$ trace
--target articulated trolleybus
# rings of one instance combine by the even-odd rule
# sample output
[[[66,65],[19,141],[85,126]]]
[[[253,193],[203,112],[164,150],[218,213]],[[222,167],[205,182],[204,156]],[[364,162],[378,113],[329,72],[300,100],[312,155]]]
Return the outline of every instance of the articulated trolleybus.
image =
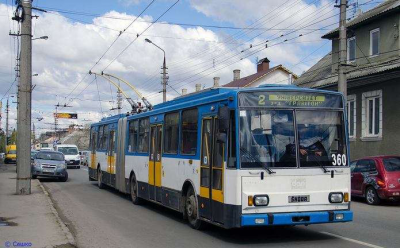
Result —
[[[107,185],[130,195],[134,204],[139,204],[145,200],[153,202],[181,212],[191,227],[198,229],[206,222],[226,228],[238,228],[247,226],[296,225],[345,222],[352,221],[353,215],[350,206],[350,178],[348,142],[344,99],[341,93],[300,88],[293,86],[265,86],[256,88],[214,88],[179,97],[173,100],[155,106],[153,110],[131,115],[120,115],[106,118],[91,126],[91,151],[89,180],[97,180],[100,189]]]

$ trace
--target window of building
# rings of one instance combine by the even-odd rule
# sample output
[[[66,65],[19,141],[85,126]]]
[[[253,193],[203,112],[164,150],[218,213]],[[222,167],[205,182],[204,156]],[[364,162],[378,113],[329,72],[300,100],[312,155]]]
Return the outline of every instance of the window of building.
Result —
[[[178,153],[179,133],[179,113],[177,112],[175,113],[166,114],[164,119],[165,127],[164,148],[164,153],[171,154],[176,154]]]
[[[192,155],[196,154],[197,146],[198,124],[198,113],[197,109],[190,109],[192,110],[188,110],[182,111],[182,129],[181,140],[182,138],[181,145],[181,153],[187,155]]]
[[[356,136],[356,96],[354,95],[349,95],[347,98],[347,109],[348,125],[349,137],[351,138],[355,138]]]
[[[370,33],[370,54],[371,56],[375,56],[379,54],[380,36],[380,31],[378,27],[377,29],[371,30]]]
[[[382,91],[380,90],[375,91],[367,92],[363,93],[363,100],[362,105],[363,113],[362,117],[363,127],[363,137],[370,138],[370,137],[375,138],[375,137],[382,138]]]
[[[352,62],[355,61],[356,57],[356,38],[354,37],[350,38],[349,38],[347,42],[347,60],[348,62]]]
[[[139,130],[138,147],[138,151],[141,152],[146,153],[148,152],[149,140],[149,119],[147,118],[145,119],[143,119],[139,120]]]
[[[134,120],[136,121],[130,121],[129,124],[129,134],[128,151],[131,152],[137,152],[138,144],[138,120]]]

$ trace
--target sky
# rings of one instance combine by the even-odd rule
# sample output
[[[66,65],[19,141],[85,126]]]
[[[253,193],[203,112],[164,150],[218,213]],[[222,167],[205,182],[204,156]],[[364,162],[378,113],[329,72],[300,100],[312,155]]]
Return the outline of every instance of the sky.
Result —
[[[256,73],[256,60],[268,57],[272,66],[281,64],[299,76],[330,51],[331,41],[321,39],[321,36],[338,26],[338,9],[334,7],[335,0],[217,0],[100,0],[33,0],[33,6],[48,11],[44,12],[33,10],[38,19],[33,19],[33,37],[49,36],[47,40],[33,40],[33,74],[37,74],[33,79],[32,119],[38,133],[53,130],[55,104],[66,104],[68,108],[58,108],[58,112],[78,113],[78,120],[60,120],[60,128],[67,127],[70,123],[85,124],[97,121],[104,117],[116,114],[116,110],[109,110],[116,107],[116,89],[102,78],[87,74],[91,70],[99,73],[103,71],[124,78],[136,87],[154,104],[161,102],[161,68],[164,54],[157,47],[145,42],[146,37],[165,50],[169,78],[167,92],[169,101],[180,94],[183,88],[193,92],[196,84],[201,84],[203,88],[212,87],[214,77],[221,77],[220,84],[226,84],[233,80],[233,69],[241,69],[241,77]],[[1,126],[5,127],[4,108],[7,98],[10,103],[10,127],[14,129],[16,122],[16,92],[15,73],[16,55],[19,47],[17,38],[8,34],[18,32],[18,24],[10,19],[16,9],[12,0],[0,0],[0,95],[3,105]],[[359,0],[359,6],[364,11],[383,1]],[[132,99],[137,99],[135,93],[125,86],[121,86]],[[122,112],[129,112],[129,104],[124,100]],[[350,5],[347,16],[352,17],[354,8]]]

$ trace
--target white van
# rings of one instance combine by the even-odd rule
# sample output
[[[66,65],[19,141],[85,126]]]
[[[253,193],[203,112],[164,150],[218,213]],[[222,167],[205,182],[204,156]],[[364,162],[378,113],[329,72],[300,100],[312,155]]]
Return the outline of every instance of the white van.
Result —
[[[80,168],[80,164],[81,160],[79,153],[78,147],[75,145],[61,144],[59,144],[54,146],[55,151],[61,152],[64,154],[67,167],[69,168],[70,167]]]

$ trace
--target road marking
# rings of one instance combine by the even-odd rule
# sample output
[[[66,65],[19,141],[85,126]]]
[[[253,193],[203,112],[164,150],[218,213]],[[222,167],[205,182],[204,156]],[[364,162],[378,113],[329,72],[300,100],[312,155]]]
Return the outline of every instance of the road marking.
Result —
[[[339,235],[327,232],[320,232],[320,233],[334,237],[341,239],[358,244],[369,247],[374,248],[384,248],[381,246],[379,246],[371,244],[357,240],[349,238]]]

